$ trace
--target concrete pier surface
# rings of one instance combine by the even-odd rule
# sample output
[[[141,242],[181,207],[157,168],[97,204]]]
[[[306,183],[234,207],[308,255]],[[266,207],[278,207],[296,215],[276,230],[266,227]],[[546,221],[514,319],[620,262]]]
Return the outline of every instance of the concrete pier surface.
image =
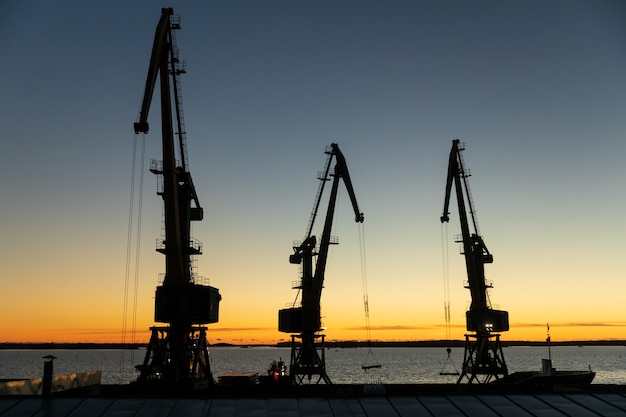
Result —
[[[44,416],[49,417],[112,416],[183,416],[187,417],[222,416],[273,416],[284,417],[293,416],[328,417],[351,416],[371,417],[418,416],[440,417],[455,416],[479,417],[516,416],[626,416],[626,386],[598,386],[583,390],[569,389],[557,390],[525,389],[484,390],[477,386],[460,390],[452,387],[434,386],[385,386],[386,393],[379,395],[361,395],[358,386],[348,386],[325,395],[322,388],[285,395],[269,391],[237,389],[219,395],[175,397],[161,396],[117,396],[111,391],[88,397],[54,396],[47,398],[36,396],[0,396],[0,417],[13,417]]]

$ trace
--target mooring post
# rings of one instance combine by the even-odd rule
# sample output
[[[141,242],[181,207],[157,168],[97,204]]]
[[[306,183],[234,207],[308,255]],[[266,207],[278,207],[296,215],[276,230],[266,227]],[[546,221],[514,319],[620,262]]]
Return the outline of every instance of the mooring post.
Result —
[[[42,386],[42,394],[44,397],[48,397],[51,395],[52,391],[53,367],[53,360],[57,358],[52,355],[47,355],[42,358],[47,359],[44,363],[44,370]]]

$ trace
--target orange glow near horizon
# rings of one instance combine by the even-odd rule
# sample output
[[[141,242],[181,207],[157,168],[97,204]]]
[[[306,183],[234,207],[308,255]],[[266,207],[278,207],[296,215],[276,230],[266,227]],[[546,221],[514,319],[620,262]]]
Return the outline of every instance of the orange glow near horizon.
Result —
[[[42,328],[35,332],[30,329],[26,331],[12,331],[10,338],[5,337],[1,342],[28,343],[119,343],[123,341],[127,343],[147,343],[150,336],[149,325],[135,329],[134,335],[130,328],[123,339],[121,329],[109,328],[92,329],[82,328]],[[624,340],[624,331],[626,323],[596,324],[551,323],[551,341],[577,341]],[[249,344],[259,344],[272,345],[282,341],[290,341],[290,334],[281,333],[272,328],[224,327],[209,325],[207,336],[210,343]],[[395,326],[380,326],[370,329],[371,341],[413,341],[446,340],[444,325],[418,326]],[[546,339],[545,324],[512,324],[512,330],[501,333],[501,341],[523,341],[540,342]],[[328,341],[366,340],[366,332],[362,325],[348,328],[329,329],[324,332]],[[451,329],[452,340],[463,340],[465,332],[463,326],[454,324]]]
[[[111,285],[107,280],[119,272],[119,266],[102,264],[97,274],[91,274],[87,287],[79,271],[39,286],[17,285],[30,279],[25,272],[16,268],[10,272],[16,279],[6,284],[0,297],[0,313],[5,317],[0,328],[0,342],[41,343],[53,342],[58,343],[146,343],[150,338],[150,326],[161,325],[153,322],[154,282],[147,282],[140,285],[134,327],[132,308],[128,307],[125,336],[122,332],[122,284]],[[541,294],[533,295],[534,307],[529,309],[525,300],[531,299],[532,287],[507,287],[504,281],[497,293],[497,299],[510,313],[510,331],[502,333],[502,341],[543,341],[546,337],[546,322],[550,324],[552,341],[626,340],[626,322],[611,312],[611,306],[617,304],[622,293],[616,291],[605,294],[603,298],[587,298],[584,311],[566,307],[577,304],[576,294],[572,292],[556,308],[550,297],[540,298]],[[222,295],[219,323],[208,325],[207,337],[210,343],[253,344],[274,344],[291,339],[290,335],[277,331],[277,311],[285,306],[280,301],[292,299],[295,294],[285,282],[293,272],[291,266],[278,264],[275,281],[265,278],[262,285],[244,278],[256,276],[253,268],[241,268],[234,272],[228,270],[212,272],[221,279],[216,284]],[[389,286],[381,279],[370,279],[371,340],[390,341],[446,340],[446,327],[441,312],[438,283],[421,282],[414,284],[410,278],[388,268],[386,272],[395,274],[407,283],[401,292]],[[361,290],[354,290],[354,283],[359,281],[348,272],[331,270],[323,297],[323,320],[327,341],[367,340]],[[454,286],[452,297],[456,302],[452,305],[450,339],[464,340],[467,291],[460,286]],[[162,266],[162,259],[158,256],[154,265],[144,264],[145,276],[157,276]],[[35,274],[45,275],[45,267],[35,265]],[[521,282],[522,278],[509,276],[509,281]],[[424,275],[437,276],[434,269]],[[273,266],[271,257],[267,262]]]

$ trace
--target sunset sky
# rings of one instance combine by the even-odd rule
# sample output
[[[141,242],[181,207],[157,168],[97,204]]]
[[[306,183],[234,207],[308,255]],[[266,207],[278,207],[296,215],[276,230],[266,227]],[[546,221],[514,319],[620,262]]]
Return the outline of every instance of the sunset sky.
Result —
[[[277,314],[297,297],[291,283],[299,278],[297,266],[288,263],[294,241],[304,238],[328,144],[338,143],[347,161],[358,202],[364,214],[365,258],[372,340],[444,340],[444,265],[449,267],[452,338],[462,339],[469,302],[464,261],[453,238],[461,232],[454,200],[447,228],[440,223],[451,140],[458,138],[467,145],[464,154],[481,233],[495,261],[485,267],[494,307],[509,311],[511,329],[502,340],[543,340],[549,322],[553,340],[626,339],[626,3],[618,0],[432,1],[174,1],[167,5],[152,1],[7,1],[0,16],[0,141],[0,233],[0,341],[119,342],[122,337],[132,159],[135,123],[142,98],[154,33],[162,7],[173,7],[183,26],[175,35],[188,72],[181,80],[191,173],[206,217],[193,225],[193,234],[205,247],[196,267],[222,294],[219,323],[208,326],[210,342],[273,343],[290,338],[277,330]],[[333,232],[341,242],[330,251],[322,303],[327,340],[366,339],[359,233],[345,188],[340,190]],[[137,294],[133,290],[136,266],[130,267],[129,331],[133,300],[137,297],[136,341],[147,341],[149,327],[153,325],[154,293],[159,273],[164,272],[164,257],[154,249],[161,232],[162,199],[156,195],[156,178],[145,170]],[[146,161],[161,158],[157,95],[150,118],[151,131],[146,137]]]

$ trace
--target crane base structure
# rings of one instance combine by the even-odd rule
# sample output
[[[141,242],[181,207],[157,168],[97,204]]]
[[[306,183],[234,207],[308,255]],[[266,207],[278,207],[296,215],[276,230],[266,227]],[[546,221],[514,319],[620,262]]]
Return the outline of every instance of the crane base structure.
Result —
[[[292,335],[291,354],[289,371],[289,375],[293,383],[300,385],[305,384],[305,377],[309,382],[318,383],[333,384],[326,372],[324,348],[324,343],[325,335],[315,335],[313,340],[308,342],[304,340],[302,343],[296,341],[296,338],[303,338],[302,335]],[[320,342],[316,343],[316,338],[320,338]],[[315,375],[318,380],[313,380]]]
[[[504,358],[499,334],[465,334],[466,339],[462,369],[460,376],[457,383],[461,383],[465,378],[469,384],[474,382],[484,384],[491,382],[494,378],[497,380],[508,375],[508,370]]]
[[[176,327],[155,327],[150,327],[151,333],[151,338],[147,347],[144,363],[137,366],[140,375],[137,381],[141,387],[157,387],[168,392],[174,392],[178,391],[187,392],[207,388],[214,383],[210,367],[210,359],[206,334],[207,327],[201,326],[192,326],[182,332]],[[180,376],[180,369],[189,369],[188,373]],[[184,346],[182,350],[178,348]]]

